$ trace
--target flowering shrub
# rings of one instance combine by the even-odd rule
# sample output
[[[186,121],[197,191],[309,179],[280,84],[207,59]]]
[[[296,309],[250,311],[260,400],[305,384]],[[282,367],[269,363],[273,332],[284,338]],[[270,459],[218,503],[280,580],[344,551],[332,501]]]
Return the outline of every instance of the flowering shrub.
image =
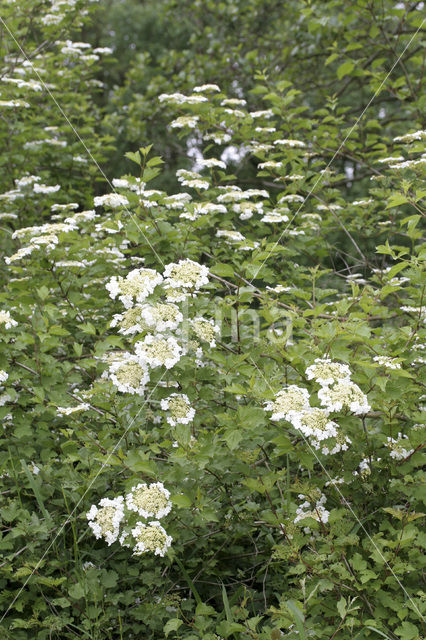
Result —
[[[424,631],[424,603],[421,579],[424,505],[424,252],[421,229],[425,132],[414,121],[407,131],[371,128],[367,142],[354,131],[343,143],[369,173],[356,185],[332,161],[342,116],[334,102],[308,111],[288,81],[273,84],[259,71],[252,91],[244,93],[238,83],[230,94],[213,81],[157,94],[151,105],[167,123],[168,136],[193,152],[191,162],[185,153],[167,190],[161,164],[150,145],[126,153],[127,173],[114,177],[101,194],[93,190],[91,157],[86,164],[66,155],[76,141],[64,127],[48,132],[56,142],[27,146],[28,163],[13,149],[10,176],[2,181],[5,229],[2,271],[6,285],[0,294],[0,409],[3,425],[2,474],[1,604],[0,626],[5,638],[180,638],[187,640],[306,638],[420,640]],[[80,76],[89,84],[105,49],[68,38],[36,59],[42,80],[32,79],[17,50],[21,82],[7,82],[2,98],[30,104],[10,105],[20,140],[35,143],[48,81],[77,110],[100,158],[105,148],[94,124],[98,113],[94,96],[70,98],[63,76],[73,85]],[[86,20],[81,2],[55,2],[36,19],[46,37],[61,21]]]

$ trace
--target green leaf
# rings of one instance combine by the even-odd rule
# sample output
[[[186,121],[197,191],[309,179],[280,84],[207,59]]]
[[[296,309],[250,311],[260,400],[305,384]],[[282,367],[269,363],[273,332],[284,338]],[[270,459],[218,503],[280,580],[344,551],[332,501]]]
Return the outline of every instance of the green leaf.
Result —
[[[300,636],[301,640],[307,640],[307,637],[304,626],[304,616],[299,608],[293,600],[286,600],[285,603],[287,607],[291,612],[293,614],[293,618],[297,629]]]
[[[190,498],[186,495],[182,493],[180,494],[172,495],[170,499],[173,504],[179,507],[184,508],[190,508],[192,504],[192,502]]]
[[[182,619],[174,618],[172,619],[171,619],[164,625],[163,630],[165,634],[166,637],[168,637],[171,631],[177,631],[183,623]]]
[[[342,598],[337,602],[337,609],[342,619],[344,619],[346,617],[347,605],[346,601],[344,597],[340,597]]]
[[[351,73],[351,72],[355,67],[355,66],[354,62],[350,61],[346,61],[338,67],[337,72],[337,76],[339,80],[343,78],[345,76]]]

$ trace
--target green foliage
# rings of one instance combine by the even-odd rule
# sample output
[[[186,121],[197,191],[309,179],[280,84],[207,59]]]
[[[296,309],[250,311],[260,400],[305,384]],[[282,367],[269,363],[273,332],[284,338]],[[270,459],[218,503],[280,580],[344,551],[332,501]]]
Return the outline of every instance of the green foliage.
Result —
[[[1,244],[6,258],[0,267],[5,285],[0,293],[0,410],[3,426],[1,453],[0,630],[6,640],[161,638],[192,640],[364,639],[419,640],[424,636],[424,360],[424,147],[420,13],[418,5],[324,2],[117,2],[98,7],[80,0],[52,11],[49,2],[3,3],[2,78],[26,80],[2,82],[0,135],[3,145]],[[173,542],[164,555],[146,551],[137,556],[131,527],[158,517],[132,514],[125,538],[107,544],[105,535],[94,536],[86,514],[104,498],[127,497],[136,485],[160,482],[170,491],[171,512],[158,516]],[[322,383],[310,368],[319,357],[347,366],[357,402],[332,406],[323,399],[336,383]],[[301,421],[306,407],[285,415],[277,395],[294,384],[318,412],[326,405],[337,434],[326,437]],[[163,334],[178,344],[175,361],[157,366],[148,344]],[[198,264],[200,284],[178,284],[169,273],[186,258]],[[131,288],[127,275],[136,269],[154,269],[159,283]],[[183,317],[160,327],[158,305],[171,303]],[[139,42],[149,25],[168,28],[153,48]],[[149,380],[119,370],[124,357],[144,370]],[[173,406],[173,393],[184,399],[185,418]],[[125,36],[136,45],[134,57],[124,48]],[[29,106],[2,106],[10,100],[27,101]],[[94,49],[115,44],[113,55]],[[10,33],[25,47],[29,65]],[[52,12],[62,18],[55,24],[44,17]],[[110,35],[117,16],[126,20]],[[88,39],[92,48],[75,46],[81,39]],[[34,185],[61,185],[57,192]]]

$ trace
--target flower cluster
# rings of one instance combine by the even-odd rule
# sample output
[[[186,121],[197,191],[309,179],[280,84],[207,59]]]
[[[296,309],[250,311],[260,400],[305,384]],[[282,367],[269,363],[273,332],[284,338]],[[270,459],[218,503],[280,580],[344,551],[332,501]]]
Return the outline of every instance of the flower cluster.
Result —
[[[211,348],[216,347],[216,342],[215,338],[219,332],[219,328],[212,319],[208,319],[201,317],[196,317],[191,321],[191,325],[194,332],[198,339],[203,342],[207,342]]]
[[[163,278],[159,273],[152,269],[141,268],[132,270],[125,278],[118,276],[113,276],[106,286],[111,298],[115,299],[117,296],[127,310],[133,305],[134,301],[139,302],[143,302],[154,290],[156,286],[162,282]]]
[[[0,325],[4,325],[5,329],[9,329],[13,327],[17,326],[18,323],[12,318],[9,311],[5,310],[0,310]]]
[[[372,359],[375,361],[381,366],[392,369],[400,369],[401,365],[396,358],[394,358],[386,356],[376,356]]]
[[[143,395],[147,384],[150,378],[149,373],[146,366],[142,365],[138,357],[132,354],[123,351],[111,364],[109,368],[109,377],[120,392],[139,395]]]
[[[385,444],[390,450],[390,457],[396,460],[403,460],[411,455],[414,451],[414,449],[406,449],[404,444],[407,444],[408,438],[407,436],[400,433],[398,433],[397,438],[388,437]]]
[[[118,540],[123,547],[131,547],[129,539],[133,541],[133,555],[140,555],[146,552],[151,552],[157,555],[164,556],[171,544],[172,539],[158,521],[171,511],[170,493],[160,481],[149,485],[142,483],[136,484],[128,494],[111,499],[103,498],[98,505],[93,505],[87,513],[88,524],[97,539],[104,538],[109,546]],[[146,523],[136,519],[136,515],[145,519],[155,518],[157,519]]]
[[[341,411],[344,407],[356,414],[363,414],[368,412],[370,408],[366,397],[358,386],[351,381],[351,373],[349,367],[345,364],[334,362],[328,358],[317,359],[306,370],[306,376],[308,380],[314,380],[320,384],[321,388],[318,392],[317,396],[324,408],[311,406],[309,393],[307,389],[296,385],[290,385],[279,391],[273,400],[266,403],[265,409],[272,412],[271,421],[285,420],[291,423],[293,427],[303,435],[315,449],[320,450],[325,455],[333,455],[343,450],[347,450],[352,441],[339,430],[339,425],[329,417],[331,411]]]
[[[153,517],[159,519],[165,516],[171,511],[170,492],[165,488],[163,484],[158,482],[150,485],[140,483],[132,488],[131,492],[126,495],[126,505],[129,510],[135,512],[139,515],[145,518]]]
[[[211,319],[200,317],[185,320],[182,312],[177,303],[196,296],[202,286],[209,282],[207,267],[189,259],[183,259],[176,263],[167,264],[162,275],[153,269],[145,268],[132,269],[125,277],[114,276],[105,284],[111,298],[118,298],[125,307],[125,311],[119,314],[115,314],[111,322],[111,327],[118,327],[118,332],[126,336],[136,335],[137,339],[133,346],[134,352],[126,352],[107,354],[104,359],[109,365],[108,372],[104,372],[104,377],[109,377],[119,391],[140,395],[144,394],[146,386],[150,379],[150,370],[162,367],[169,369],[173,368],[189,350],[195,351],[195,365],[201,365],[202,348],[199,343],[192,340],[182,342],[190,326],[200,342],[207,343],[211,347],[215,346],[215,336],[219,330]]]
[[[311,518],[324,524],[328,522],[329,512],[325,509],[324,505],[326,501],[326,497],[322,494],[320,496],[314,503],[312,507],[312,500],[306,500],[307,496],[303,494],[299,494],[298,498],[305,501],[301,504],[300,504],[296,511],[296,516],[294,519],[294,523],[296,523],[307,518]]]
[[[124,196],[113,192],[114,193],[107,194],[100,196],[94,197],[94,206],[98,207],[102,206],[114,209],[119,208],[126,207],[129,203],[128,199]]]
[[[168,397],[161,400],[161,409],[168,412],[167,422],[172,426],[176,426],[178,424],[189,424],[193,419],[196,411],[191,407],[189,399],[187,395],[174,393]]]
[[[113,499],[105,498],[101,499],[99,506],[93,505],[86,516],[89,522],[89,526],[97,539],[104,537],[109,546],[117,540],[120,532],[120,525],[124,517],[124,498],[120,496]]]

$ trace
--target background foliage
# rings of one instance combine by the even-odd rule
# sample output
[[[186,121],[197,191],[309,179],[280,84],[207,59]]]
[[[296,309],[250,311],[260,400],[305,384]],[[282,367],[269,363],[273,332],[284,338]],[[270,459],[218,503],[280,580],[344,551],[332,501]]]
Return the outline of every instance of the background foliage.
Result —
[[[425,282],[422,222],[424,214],[424,36],[422,3],[261,0],[121,2],[2,1],[0,135],[2,147],[0,183],[1,311],[9,311],[17,325],[0,324],[0,369],[7,373],[0,394],[3,434],[1,452],[0,629],[6,639],[89,638],[272,639],[285,638],[418,640],[424,636],[424,369]],[[110,323],[123,306],[110,298],[104,284],[142,265],[159,271],[185,257],[209,267],[209,284],[179,305],[186,319],[201,316],[214,319],[221,329],[215,347],[205,347],[202,368],[191,350],[171,369],[154,369],[144,397],[120,392],[104,374],[107,358],[133,348],[142,336],[122,335]],[[324,455],[288,421],[273,421],[264,404],[289,383],[308,389],[314,399],[320,386],[305,374],[315,358],[326,356],[348,365],[371,408],[365,416],[346,410],[332,414],[352,446],[334,455]],[[166,557],[132,556],[131,550],[93,538],[85,513],[102,498],[123,494],[138,482],[162,482],[170,490],[173,507],[164,524],[174,541]],[[170,394],[169,382],[187,395],[196,413],[192,424],[170,426],[159,403]],[[77,214],[93,209],[94,198],[115,189],[129,200],[128,207],[95,209],[98,217]],[[312,518],[294,522],[304,495],[313,505],[323,493],[329,521]],[[250,193],[251,217],[222,196],[232,187]],[[182,185],[175,175],[180,168],[196,172],[208,187]],[[188,191],[193,200],[182,209],[168,207],[167,196]],[[146,182],[145,193],[110,184],[115,177]],[[177,93],[208,97],[198,104],[158,96]],[[392,456],[388,438],[400,435],[406,454]],[[193,212],[197,204],[221,203],[223,208],[201,216]],[[227,167],[201,168],[201,158],[223,159]],[[266,222],[261,216],[277,209],[288,221]],[[178,117],[197,117],[195,126],[171,127]],[[205,83],[218,84],[220,91],[192,92]],[[68,227],[46,227],[74,216]],[[379,357],[392,358],[393,368],[379,363]],[[217,231],[239,232],[231,241]],[[73,413],[57,410],[84,405]],[[73,203],[78,209],[53,207]]]

